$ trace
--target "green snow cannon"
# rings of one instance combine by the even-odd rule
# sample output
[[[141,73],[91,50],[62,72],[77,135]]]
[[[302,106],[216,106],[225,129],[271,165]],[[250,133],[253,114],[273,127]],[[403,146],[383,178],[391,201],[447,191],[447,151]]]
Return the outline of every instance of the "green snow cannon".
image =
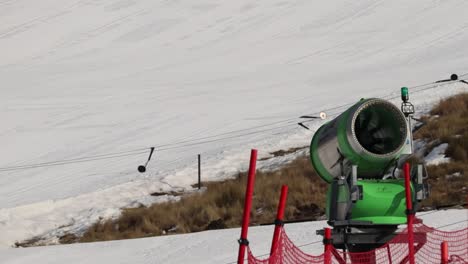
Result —
[[[387,225],[395,226],[406,223],[406,216],[404,179],[396,177],[391,173],[399,160],[411,153],[412,138],[409,126],[409,119],[400,109],[390,102],[380,99],[373,98],[369,99],[362,99],[333,120],[320,127],[312,139],[310,150],[311,162],[320,177],[330,185],[327,196],[327,214],[330,226],[364,226]]]

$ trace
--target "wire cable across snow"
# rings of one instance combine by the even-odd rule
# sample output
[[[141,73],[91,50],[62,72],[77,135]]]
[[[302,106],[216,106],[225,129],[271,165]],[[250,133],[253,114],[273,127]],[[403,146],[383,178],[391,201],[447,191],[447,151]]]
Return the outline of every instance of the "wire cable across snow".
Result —
[[[287,128],[298,129],[297,123],[301,118],[295,117],[259,125],[248,128],[229,131],[214,135],[188,140],[184,140],[142,148],[138,148],[120,152],[74,158],[47,162],[0,167],[0,172],[5,172],[29,169],[57,166],[80,163],[98,161],[123,157],[140,155],[155,147],[157,152],[184,148],[211,143],[223,141],[232,139],[245,137],[251,135],[266,133]],[[452,80],[442,83],[434,82],[408,87],[414,89],[421,88],[411,92],[412,94],[436,88],[440,86],[458,82],[461,80]],[[331,117],[338,114],[333,111],[338,110],[354,105],[352,103],[346,103],[341,105],[321,110],[326,113]],[[380,97],[390,100],[400,97],[394,93],[390,93]],[[311,122],[315,120],[302,120],[302,123]],[[459,76],[461,77],[468,76],[468,72]],[[316,112],[308,115],[318,115],[320,112]],[[327,112],[332,112],[331,115]]]

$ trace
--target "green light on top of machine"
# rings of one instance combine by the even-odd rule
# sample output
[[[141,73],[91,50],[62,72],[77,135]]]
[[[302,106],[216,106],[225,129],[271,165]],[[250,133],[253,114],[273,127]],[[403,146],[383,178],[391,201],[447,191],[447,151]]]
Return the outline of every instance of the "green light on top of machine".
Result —
[[[401,90],[401,97],[403,101],[404,102],[408,102],[409,100],[409,92],[407,87],[402,87]]]

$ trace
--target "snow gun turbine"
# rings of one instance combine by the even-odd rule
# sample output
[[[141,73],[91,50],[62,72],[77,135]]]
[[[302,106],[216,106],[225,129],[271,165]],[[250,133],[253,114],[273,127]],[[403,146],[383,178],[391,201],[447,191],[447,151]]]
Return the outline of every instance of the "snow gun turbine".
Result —
[[[378,98],[362,99],[331,121],[319,128],[313,137],[310,147],[310,155],[312,164],[319,176],[329,184],[327,195],[327,210],[328,224],[333,227],[333,244],[339,248],[345,248],[351,251],[362,251],[374,248],[387,242],[393,235],[398,226],[406,223],[405,185],[403,175],[395,175],[397,168],[402,166],[412,152],[411,116],[414,112],[414,106],[409,102],[408,88],[402,87],[402,102],[401,110],[391,102]],[[423,182],[426,177],[424,168],[421,164],[414,167],[411,173],[412,184],[413,208],[428,195],[428,186]]]

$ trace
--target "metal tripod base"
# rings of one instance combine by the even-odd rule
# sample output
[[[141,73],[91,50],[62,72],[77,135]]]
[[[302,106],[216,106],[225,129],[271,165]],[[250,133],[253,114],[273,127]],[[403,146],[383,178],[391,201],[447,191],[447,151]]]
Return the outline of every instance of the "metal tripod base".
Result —
[[[335,248],[346,250],[350,252],[363,252],[371,250],[382,246],[389,242],[393,238],[397,235],[396,231],[399,226],[389,225],[381,225],[377,226],[373,225],[365,225],[363,226],[345,226],[339,227],[335,226],[332,231],[332,243]]]
[[[395,236],[400,235],[407,236],[406,233],[397,232],[398,226],[396,225],[375,225],[369,222],[359,221],[329,221],[328,223],[333,226],[331,238],[333,247],[351,252],[367,252],[383,246],[392,240]],[[414,240],[416,245],[415,249],[418,250],[427,242],[427,234],[423,232],[414,232]],[[399,239],[397,243],[406,243],[407,238],[403,237],[402,239]],[[324,230],[318,230],[316,234],[324,236]]]

